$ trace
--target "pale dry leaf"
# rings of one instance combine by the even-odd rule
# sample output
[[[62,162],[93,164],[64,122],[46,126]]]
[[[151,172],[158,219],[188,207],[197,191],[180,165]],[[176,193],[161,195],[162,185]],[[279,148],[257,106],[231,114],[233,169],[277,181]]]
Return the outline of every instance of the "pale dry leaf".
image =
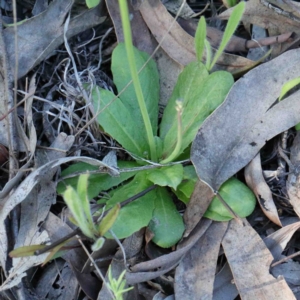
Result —
[[[250,162],[269,139],[297,124],[300,120],[300,91],[296,92],[277,104],[275,104],[284,83],[300,75],[300,49],[295,49],[287,52],[269,62],[259,66],[249,72],[235,83],[221,106],[210,115],[199,130],[192,145],[191,158],[200,179],[208,184],[214,191],[218,190],[223,183]]]
[[[13,84],[13,73],[8,57],[7,50],[7,46],[5,40],[3,36],[3,30],[1,25],[0,34],[0,58],[1,62],[0,67],[0,72],[1,76],[0,81],[0,141],[1,144],[8,147],[12,151],[25,151],[26,148],[23,141],[17,132],[16,121],[19,121],[15,114],[10,113],[14,108],[14,100],[12,88]]]
[[[292,205],[294,210],[299,217],[300,215],[300,132],[298,131],[293,141],[293,144],[290,150],[291,151],[290,155],[290,159],[292,166],[290,170],[286,184],[287,191],[291,205]]]
[[[190,233],[195,227],[201,219],[205,213],[211,202],[214,196],[214,194],[210,188],[206,184],[199,180],[196,184],[192,195],[188,203],[185,211],[183,216],[185,224],[185,228],[184,237],[187,237]]]
[[[196,60],[196,56],[194,44],[194,38],[184,31],[180,25],[176,22],[174,24],[174,19],[161,2],[160,0],[145,0],[140,7],[140,11],[145,21],[152,33],[163,49],[170,57],[178,63],[184,66],[191,62]],[[242,57],[225,53],[223,53],[220,57],[214,69],[224,69],[233,73],[238,73],[244,70],[252,67],[257,63]]]
[[[245,168],[245,177],[247,185],[251,188],[255,195],[262,210],[267,217],[273,222],[282,228],[282,225],[278,215],[277,209],[274,202],[270,188],[265,181],[262,170],[261,163],[260,153],[258,153]]]
[[[288,286],[286,282],[282,277],[274,278],[269,271],[271,262],[274,258],[258,234],[244,218],[243,224],[234,220],[230,221],[228,228],[222,242],[223,248],[234,277],[234,281],[239,292],[240,296],[243,300],[264,299],[284,299],[288,300],[292,299],[296,299],[293,293]]]
[[[17,52],[18,58],[18,78],[20,78],[27,74],[32,68],[52,54],[55,54],[54,50],[63,43],[64,25],[66,16],[70,10],[74,0],[57,0],[52,2],[44,12],[30,19],[19,25],[17,30],[18,46]],[[73,18],[70,22],[67,34],[68,39],[69,38],[83,31],[101,23],[106,19],[99,8],[88,10],[80,15]],[[15,68],[15,36],[14,27],[7,27],[3,33],[3,37],[8,55],[8,61],[13,71]],[[37,28],[41,28],[44,30],[37,30]]]
[[[226,231],[228,226],[228,222],[213,222],[206,232],[186,254],[179,264],[176,269],[174,286],[176,299],[188,299],[192,300],[201,299],[212,299],[213,293],[213,288],[215,276],[215,272],[220,248],[220,244]]]
[[[214,283],[213,300],[230,300],[234,299],[238,296],[238,292],[233,280],[233,276],[228,263],[226,263],[218,274],[216,275]]]
[[[33,188],[26,198],[22,201],[21,206],[20,228],[14,249],[24,246],[34,245],[49,242],[48,234],[40,229],[41,225],[45,220],[52,204],[55,204],[56,200],[56,183],[52,182],[51,180],[57,169],[48,170],[47,176],[44,176]],[[0,288],[4,289],[10,288],[14,285],[18,284],[24,276],[24,272],[30,268],[41,263],[45,258],[44,256],[33,256],[29,258],[28,257],[14,258],[12,260],[13,266],[6,281],[8,283]],[[64,134],[59,135],[51,146],[52,150],[38,150],[36,153],[36,166],[42,166],[55,158],[60,158],[65,157],[67,151],[69,150],[73,143],[73,139],[66,139]],[[1,231],[3,238],[0,243],[3,252],[6,252],[7,246],[7,241],[9,238],[6,233]],[[52,149],[58,149],[57,151]],[[6,260],[6,257],[2,258]]]
[[[17,285],[21,282],[22,278],[26,276],[26,271],[30,268],[41,264],[46,258],[48,254],[46,253],[37,257],[35,256],[26,257],[14,258],[14,265],[10,270],[7,278],[5,279],[0,287],[0,291],[3,291],[11,288]],[[37,244],[44,244],[45,242],[49,242],[49,238],[48,234],[44,231],[42,233],[35,236],[34,239],[34,243]],[[6,260],[6,255],[5,258]]]
[[[292,224],[285,226],[282,228],[269,235],[263,240],[268,248],[272,254],[275,260],[276,261],[284,257],[282,254],[288,243],[294,234],[300,227],[300,222],[297,222]]]

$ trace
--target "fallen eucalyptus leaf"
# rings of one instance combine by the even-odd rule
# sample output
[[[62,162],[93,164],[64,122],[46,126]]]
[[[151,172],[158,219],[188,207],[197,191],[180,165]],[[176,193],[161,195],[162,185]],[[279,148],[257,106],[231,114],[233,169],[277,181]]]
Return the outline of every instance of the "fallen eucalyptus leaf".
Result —
[[[239,292],[241,299],[285,299],[287,300],[296,299],[285,281],[282,277],[274,278],[270,273],[270,265],[273,259],[272,255],[258,234],[244,218],[243,220],[243,224],[234,220],[230,221],[228,228],[223,238],[222,245],[227,259],[234,277],[234,281]]]
[[[212,280],[215,276],[217,262],[220,249],[220,244],[229,224],[225,222],[213,222],[205,233],[185,255],[176,269],[174,286],[177,299],[187,299],[191,300],[202,299],[213,299],[213,290],[214,280]]]
[[[300,121],[300,104],[299,91],[293,94],[277,104],[275,104],[281,90],[282,85],[290,79],[299,75],[300,70],[300,50],[297,49],[286,52],[277,58],[250,71],[243,77],[236,82],[229,93],[224,103],[207,119],[199,130],[197,135],[192,145],[191,158],[197,173],[201,180],[208,184],[214,191],[218,190],[224,182],[251,161],[258,152],[264,145],[266,141],[295,125]]]
[[[262,210],[267,217],[273,222],[282,228],[282,225],[278,215],[277,209],[274,202],[270,188],[266,182],[263,176],[261,164],[260,154],[258,153],[252,161],[246,166],[245,171],[245,177],[247,184],[252,190],[255,194],[259,204]]]

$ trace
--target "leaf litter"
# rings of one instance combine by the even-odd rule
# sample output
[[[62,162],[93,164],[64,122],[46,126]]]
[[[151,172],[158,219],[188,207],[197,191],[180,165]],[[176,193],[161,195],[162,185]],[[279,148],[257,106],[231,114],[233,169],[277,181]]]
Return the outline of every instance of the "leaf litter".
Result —
[[[110,263],[116,279],[125,269],[127,285],[138,284],[137,291],[148,299],[146,291],[153,296],[158,289],[167,294],[164,284],[168,284],[178,299],[219,299],[233,299],[239,294],[242,299],[294,299],[299,281],[296,276],[290,276],[292,270],[298,270],[298,263],[292,258],[297,246],[287,249],[287,244],[297,238],[298,222],[281,227],[291,219],[278,208],[279,204],[297,216],[299,198],[298,175],[298,135],[290,128],[300,122],[298,90],[277,103],[283,83],[298,76],[299,50],[285,51],[297,45],[299,26],[293,13],[281,14],[255,0],[247,1],[243,24],[256,24],[268,29],[271,34],[283,38],[267,41],[265,45],[274,44],[271,61],[255,67],[258,63],[237,54],[223,53],[216,67],[237,74],[254,67],[236,82],[224,102],[202,125],[193,143],[191,158],[200,179],[196,184],[188,204],[183,210],[185,226],[184,238],[172,249],[162,249],[154,245],[151,233],[142,230],[125,239],[115,255],[115,245],[101,255],[102,249],[92,255],[102,257],[100,263],[105,274]],[[14,96],[8,88],[12,86],[15,62],[14,28],[9,26],[1,34],[0,46],[8,53],[6,64],[1,64],[2,72],[1,115],[6,117],[1,122],[0,141],[10,152],[18,147],[21,169],[10,177],[6,176],[1,184],[1,253],[0,260],[5,280],[1,286],[2,293],[7,293],[7,289],[27,291],[22,279],[30,274],[34,267],[44,262],[48,254],[26,258],[8,258],[8,252],[17,247],[54,242],[76,231],[75,227],[58,216],[63,207],[56,195],[56,187],[62,165],[77,160],[93,165],[102,172],[118,175],[120,171],[115,165],[103,159],[108,152],[104,145],[119,150],[118,156],[124,156],[111,138],[103,134],[93,122],[93,113],[88,103],[83,103],[78,85],[74,84],[74,61],[80,68],[80,80],[95,79],[111,91],[115,88],[105,73],[98,69],[102,64],[109,71],[110,50],[108,43],[103,54],[107,62],[97,52],[108,39],[113,44],[112,34],[96,26],[102,23],[111,28],[105,20],[111,18],[119,42],[122,37],[117,1],[107,1],[109,16],[104,9],[104,1],[95,9],[88,10],[76,7],[73,2],[56,0],[42,9],[41,13],[18,26],[18,72],[14,75],[19,79],[36,77],[36,86],[20,93],[27,103],[24,109],[15,109],[19,117],[14,123],[14,104],[5,105],[5,97],[12,100]],[[159,0],[150,0],[136,6],[132,12],[136,21],[133,26],[135,46],[151,55],[159,42],[163,50],[156,55],[161,80],[160,103],[166,105],[182,67],[196,58],[193,39],[175,20]],[[70,299],[74,298],[83,299],[84,294],[93,299],[108,299],[112,297],[105,284],[100,288],[102,279],[93,266],[86,267],[91,261],[79,246],[80,242],[76,238],[66,246],[74,249],[66,251],[53,263],[48,263],[40,280],[36,278],[32,283],[39,297]],[[243,179],[240,170],[246,166],[246,181],[258,198],[262,211],[258,209],[249,218],[250,224],[244,219],[221,222],[213,222],[203,217],[216,191],[229,178],[237,174]],[[277,135],[285,131],[290,134],[284,151],[276,150],[277,157],[266,161],[266,155]],[[63,45],[65,19],[73,4],[73,14],[67,34],[74,57],[70,60]],[[176,189],[179,183],[161,176],[158,170],[150,176],[155,184],[159,177],[171,188]],[[246,41],[252,42],[247,38],[234,38],[230,50],[234,52]],[[282,173],[273,171],[279,159],[287,160]],[[192,24],[193,11],[185,4],[185,19]],[[211,45],[219,45],[221,29],[217,35],[210,35]],[[13,216],[11,220],[15,233],[9,236],[8,214]],[[269,220],[278,226],[267,224],[268,231],[258,229]],[[133,291],[124,294],[124,299],[135,299]],[[173,64],[173,77],[168,80],[169,64]],[[143,253],[144,235],[148,237],[146,254]],[[49,31],[32,35],[39,26]],[[228,19],[231,9],[221,13],[221,18]],[[9,156],[8,170],[17,165]],[[11,133],[5,129],[8,115],[10,119]],[[277,174],[270,179],[262,177],[268,172]],[[165,57],[165,65],[159,63],[159,56]],[[89,66],[91,61],[96,62],[98,68]],[[164,273],[176,281],[167,281]],[[169,9],[176,12],[178,5]],[[42,116],[40,112],[43,108],[47,111]],[[18,139],[12,133],[18,131]],[[83,31],[93,27],[88,33]],[[41,129],[41,117],[44,121]]]

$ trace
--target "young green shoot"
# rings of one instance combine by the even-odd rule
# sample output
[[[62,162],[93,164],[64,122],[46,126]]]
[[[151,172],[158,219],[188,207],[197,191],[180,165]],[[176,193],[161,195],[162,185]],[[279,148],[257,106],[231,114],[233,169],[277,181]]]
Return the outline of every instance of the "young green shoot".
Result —
[[[107,285],[114,295],[116,300],[123,300],[123,294],[133,289],[133,287],[127,288],[125,290],[126,281],[123,279],[125,275],[125,270],[121,273],[118,279],[115,279],[112,274],[111,269],[111,265],[108,270],[108,281]]]
[[[220,45],[208,70],[210,71],[216,63],[220,56],[223,52],[238,26],[244,12],[245,8],[245,2],[241,1],[239,4],[235,6],[231,15],[229,19]]]

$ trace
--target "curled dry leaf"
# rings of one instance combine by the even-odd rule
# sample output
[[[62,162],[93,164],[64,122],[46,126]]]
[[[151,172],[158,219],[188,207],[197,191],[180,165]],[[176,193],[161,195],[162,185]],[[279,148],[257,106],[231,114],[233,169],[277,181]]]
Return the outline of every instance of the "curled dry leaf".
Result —
[[[169,13],[160,0],[145,0],[140,7],[140,11],[144,19],[152,33],[158,42],[162,42],[161,46],[168,55],[177,62],[182,65],[186,65],[191,62],[196,60],[196,55],[194,45],[194,38],[184,31],[178,23],[174,22],[174,18]],[[226,70],[233,73],[238,73],[246,69],[253,67],[256,63],[243,57],[224,53],[220,57],[216,65],[217,70],[218,69]]]
[[[257,299],[287,299],[285,300],[295,299],[294,295],[283,278],[282,277],[274,278],[269,271],[273,257],[268,249],[257,233],[245,219],[243,225],[233,220],[229,222],[229,226],[223,239],[222,243],[229,265],[234,277],[234,281],[239,292],[241,298],[250,300]]]
[[[286,183],[287,191],[291,205],[292,205],[294,210],[299,217],[300,215],[300,162],[300,132],[298,131],[294,139],[293,144],[291,148],[290,159],[292,165],[292,169],[290,169],[290,172]]]
[[[47,169],[47,173],[42,176],[32,188],[29,194],[24,193],[23,198],[20,192],[19,199],[21,200],[20,223],[20,227],[14,249],[24,246],[42,244],[49,241],[48,233],[40,229],[40,224],[42,224],[48,215],[51,205],[56,202],[56,183],[51,180],[58,168]],[[34,266],[43,262],[47,255],[23,257],[12,258],[13,267],[9,271],[9,275],[0,289],[7,289],[17,285],[26,274],[25,271]],[[52,149],[59,149],[58,151],[54,150],[38,150],[35,155],[36,166],[42,166],[52,160],[65,157],[66,153],[72,145],[74,140],[73,138],[69,138],[64,134],[60,134],[51,145]],[[0,226],[0,234],[2,237],[0,241],[2,254],[0,258],[2,267],[6,261],[6,254],[8,241],[10,237],[5,230],[6,226]],[[4,205],[11,205],[11,210],[14,206],[13,200],[16,195],[12,193],[12,196],[7,198]],[[31,128],[32,141],[34,142],[35,130]],[[5,219],[5,211],[1,217],[2,221]],[[35,148],[35,144],[31,145]]]
[[[247,184],[252,190],[256,196],[256,197],[261,208],[265,215],[273,222],[279,226],[283,227],[282,226],[281,222],[278,215],[276,207],[273,200],[272,193],[263,176],[261,165],[260,153],[258,153],[250,163],[246,166],[245,171],[245,177]]]
[[[226,231],[228,226],[228,222],[213,222],[205,233],[186,254],[176,269],[174,286],[176,298],[181,299],[188,299],[192,300],[201,299],[212,299],[214,280],[217,262],[220,249],[220,244]]]
[[[285,82],[300,75],[300,49],[289,51],[267,63],[257,67],[249,72],[234,84],[223,104],[212,113],[199,130],[192,145],[191,158],[200,179],[208,184],[214,191],[218,190],[223,183],[252,160],[261,148],[265,145],[266,141],[297,124],[300,120],[300,91],[296,92],[277,104],[276,101]]]
[[[283,257],[282,254],[281,254],[294,234],[300,227],[300,222],[295,222],[295,223],[285,226],[282,228],[276,231],[265,238],[264,241],[266,245],[272,254],[275,260],[279,260]]]

